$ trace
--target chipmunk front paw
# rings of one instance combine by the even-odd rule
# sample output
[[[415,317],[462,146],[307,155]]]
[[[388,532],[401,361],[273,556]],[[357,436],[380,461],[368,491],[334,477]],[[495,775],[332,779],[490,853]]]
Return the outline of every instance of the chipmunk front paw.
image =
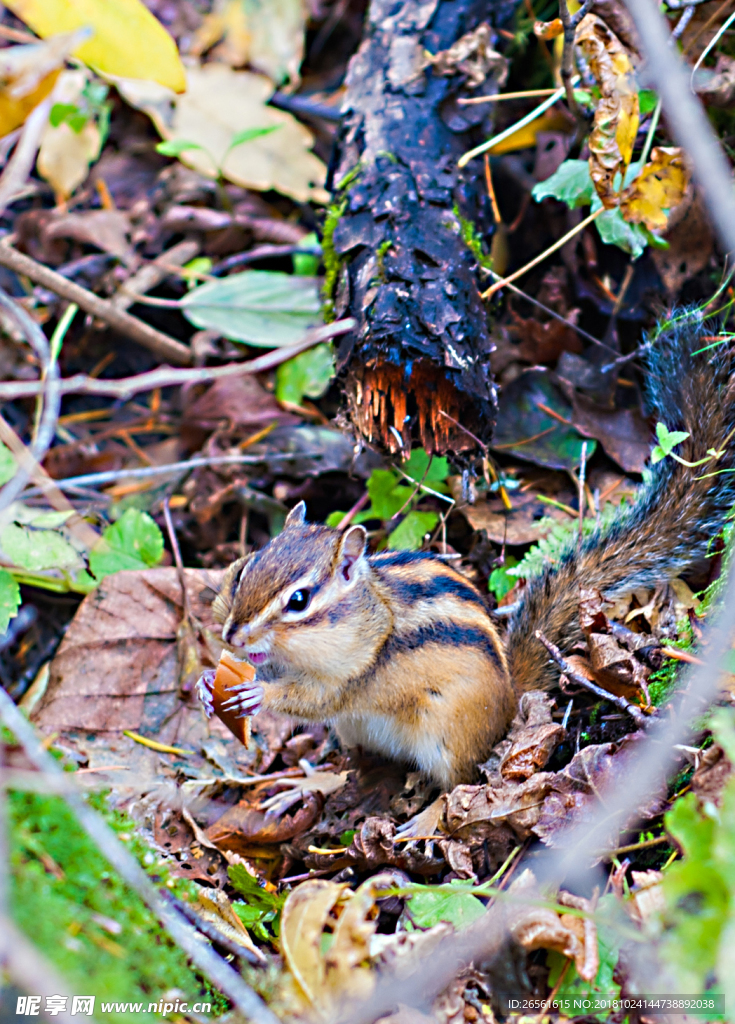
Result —
[[[195,685],[196,693],[204,708],[207,718],[211,718],[214,712],[214,686],[216,673],[216,669],[205,669]]]
[[[264,687],[256,681],[252,681],[228,687],[226,692],[233,695],[222,703],[222,710],[236,713],[238,717],[254,716],[261,709],[264,696]]]

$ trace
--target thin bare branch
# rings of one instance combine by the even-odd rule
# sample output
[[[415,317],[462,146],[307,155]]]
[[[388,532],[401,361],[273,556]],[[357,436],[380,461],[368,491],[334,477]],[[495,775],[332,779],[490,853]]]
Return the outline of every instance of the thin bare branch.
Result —
[[[47,124],[52,101],[50,96],[35,108],[26,120],[14,151],[0,179],[0,212],[4,211],[7,206],[22,189],[26,183],[33,166],[40,144],[43,132]]]
[[[165,366],[131,377],[114,380],[103,380],[81,374],[59,381],[60,394],[84,394],[97,395],[119,399],[127,399],[138,393],[179,385],[207,383],[225,377],[262,373],[272,369],[315,345],[350,331],[356,326],[356,321],[350,317],[311,330],[296,344],[272,350],[247,362],[227,364],[223,366],[188,369]],[[32,397],[43,391],[44,385],[42,381],[0,382],[0,401]]]
[[[15,302],[0,288],[0,306],[14,321],[39,360],[41,371],[41,385],[43,396],[42,409],[28,453],[28,458],[22,461],[13,477],[0,491],[0,510],[7,507],[21,492],[37,464],[42,460],[52,443],[55,435],[61,400],[58,365],[56,360],[52,360],[48,340],[38,324],[22,306]]]
[[[159,357],[177,365],[187,365],[192,363],[192,351],[185,345],[128,313],[116,307],[111,301],[103,299],[76,283],[71,281],[27,255],[20,252],[5,242],[0,242],[0,264],[20,275],[24,275],[34,282],[75,303],[82,309],[105,322],[111,327],[150,350]]]

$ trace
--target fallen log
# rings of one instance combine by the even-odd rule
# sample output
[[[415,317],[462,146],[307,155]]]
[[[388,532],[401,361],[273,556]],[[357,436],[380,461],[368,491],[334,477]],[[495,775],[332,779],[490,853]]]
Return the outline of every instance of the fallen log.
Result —
[[[489,135],[492,104],[459,106],[459,96],[497,93],[506,75],[506,61],[494,49],[495,29],[508,21],[514,10],[514,0],[371,0],[364,38],[348,69],[343,117],[330,178],[333,199],[324,228],[328,310],[336,317],[355,316],[358,328],[338,346],[337,366],[343,377],[349,414],[355,428],[369,442],[393,452],[408,452],[413,442],[435,453],[468,451],[477,446],[471,435],[489,440],[495,420],[496,395],[488,358],[492,349],[485,310],[479,292],[478,262],[486,258],[474,225],[487,240],[493,225],[479,159],[460,172],[456,163],[461,154]]]

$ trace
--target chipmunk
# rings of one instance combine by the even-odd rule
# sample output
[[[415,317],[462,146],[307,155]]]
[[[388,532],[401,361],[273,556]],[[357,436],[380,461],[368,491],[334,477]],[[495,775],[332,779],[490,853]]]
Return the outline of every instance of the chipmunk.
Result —
[[[550,687],[559,673],[534,633],[539,630],[565,653],[582,637],[577,617],[580,589],[596,588],[610,599],[675,577],[704,556],[735,502],[735,377],[735,351],[728,345],[696,355],[704,330],[701,316],[684,312],[679,325],[655,338],[648,362],[648,408],[670,429],[690,432],[678,451],[685,464],[668,457],[653,466],[634,503],[578,546],[575,539],[558,564],[527,584],[502,636],[480,593],[462,574],[432,554],[388,550],[369,554],[365,529],[357,524],[341,531],[306,522],[303,501],[289,513],[283,532],[258,552],[229,566],[213,610],[226,644],[244,653],[257,670],[255,682],[237,687],[229,704],[250,715],[262,707],[304,720],[329,722],[343,741],[413,764],[445,790],[472,778],[510,722],[523,691]]]

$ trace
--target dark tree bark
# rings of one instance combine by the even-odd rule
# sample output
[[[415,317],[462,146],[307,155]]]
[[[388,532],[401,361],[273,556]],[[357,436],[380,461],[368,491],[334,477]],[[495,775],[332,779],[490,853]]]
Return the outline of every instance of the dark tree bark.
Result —
[[[343,121],[331,178],[336,211],[324,245],[333,265],[333,299],[336,314],[356,316],[359,328],[339,346],[337,367],[343,372],[350,418],[364,438],[393,452],[408,451],[413,441],[436,453],[465,451],[477,447],[471,437],[452,422],[456,419],[484,442],[493,432],[496,398],[489,362],[491,348],[486,313],[479,293],[477,260],[466,240],[467,222],[477,224],[487,240],[492,222],[479,158],[459,172],[456,163],[461,154],[487,136],[493,104],[459,106],[457,96],[497,92],[505,65],[492,51],[493,32],[484,22],[503,25],[514,11],[514,0],[371,0],[363,42],[349,65]],[[425,60],[460,43],[436,65]]]

